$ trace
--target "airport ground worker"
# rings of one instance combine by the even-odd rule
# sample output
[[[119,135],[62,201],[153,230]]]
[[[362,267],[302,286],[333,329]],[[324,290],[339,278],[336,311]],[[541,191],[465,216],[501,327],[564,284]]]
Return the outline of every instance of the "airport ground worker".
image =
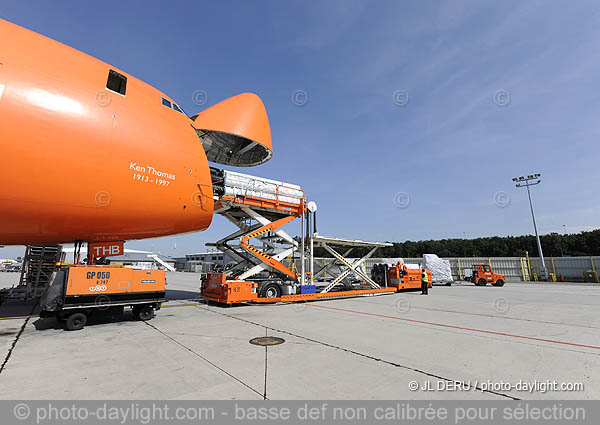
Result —
[[[425,268],[422,268],[422,279],[421,283],[422,295],[428,295],[428,276],[426,271]]]

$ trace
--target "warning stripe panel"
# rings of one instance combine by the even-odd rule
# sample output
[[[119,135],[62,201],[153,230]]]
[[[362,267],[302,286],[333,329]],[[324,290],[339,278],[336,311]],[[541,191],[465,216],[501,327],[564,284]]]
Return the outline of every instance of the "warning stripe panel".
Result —
[[[248,240],[260,235],[277,229],[296,218],[296,216],[288,216],[266,225],[244,236],[240,240],[240,246],[269,266],[274,268],[296,280],[298,279],[298,275],[292,271],[278,260],[258,249],[252,246],[247,243]]]

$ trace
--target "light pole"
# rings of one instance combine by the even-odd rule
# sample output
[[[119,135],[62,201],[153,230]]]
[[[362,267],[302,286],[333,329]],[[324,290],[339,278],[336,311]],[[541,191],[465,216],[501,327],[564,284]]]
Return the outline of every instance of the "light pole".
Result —
[[[540,174],[538,173],[532,175],[516,177],[512,179],[516,183],[516,187],[526,187],[528,195],[532,217],[536,238],[540,260],[540,277],[543,281],[547,279],[547,272],[542,250],[542,248],[538,232],[531,198],[530,189],[529,187],[541,183]]]
[[[564,232],[564,234],[565,238],[563,238],[563,242],[561,242],[561,256],[565,257],[564,256],[564,252],[562,247],[563,243],[566,238],[567,235],[566,226],[565,224],[562,225]]]

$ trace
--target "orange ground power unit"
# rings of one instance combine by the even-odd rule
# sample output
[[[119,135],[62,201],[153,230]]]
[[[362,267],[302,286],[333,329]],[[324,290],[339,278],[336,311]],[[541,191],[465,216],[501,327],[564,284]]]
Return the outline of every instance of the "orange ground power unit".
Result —
[[[118,265],[72,265],[60,269],[54,273],[53,280],[45,293],[40,300],[40,317],[55,317],[66,326],[67,330],[79,330],[86,324],[89,316],[96,315],[105,315],[116,316],[123,313],[124,307],[131,306],[135,317],[141,320],[150,320],[154,315],[155,310],[159,310],[165,298],[165,272],[161,270],[140,270]]]

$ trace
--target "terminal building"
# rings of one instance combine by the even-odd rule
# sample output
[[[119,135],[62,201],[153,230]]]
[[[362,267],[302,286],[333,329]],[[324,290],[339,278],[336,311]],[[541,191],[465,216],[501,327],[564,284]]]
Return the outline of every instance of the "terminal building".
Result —
[[[223,252],[216,250],[209,250],[209,251],[187,254],[183,257],[175,258],[175,266],[177,271],[198,272],[209,272],[218,269],[222,269],[230,262],[234,260]]]

